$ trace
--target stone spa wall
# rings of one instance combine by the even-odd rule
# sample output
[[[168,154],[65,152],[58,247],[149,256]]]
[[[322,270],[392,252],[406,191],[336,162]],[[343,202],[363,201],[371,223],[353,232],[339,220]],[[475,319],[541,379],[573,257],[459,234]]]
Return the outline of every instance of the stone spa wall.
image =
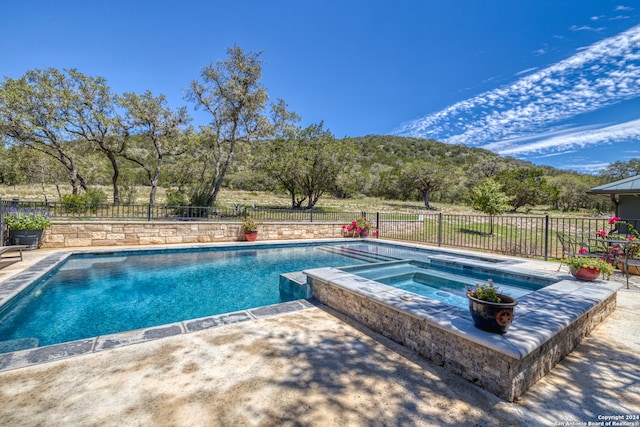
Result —
[[[508,401],[512,401],[523,394],[528,388],[545,375],[563,358],[574,349],[591,330],[614,311],[616,306],[616,293],[621,285],[609,282],[579,283],[574,280],[564,280],[520,298],[513,324],[506,335],[492,334],[476,329],[468,311],[349,274],[335,269],[325,268],[305,271],[313,296],[319,301],[427,358],[483,388]]]
[[[161,244],[176,244],[229,242],[245,240],[240,222],[165,222],[80,221],[72,222],[57,222],[44,232],[39,248],[59,248],[105,246],[127,246]],[[342,237],[342,223],[315,222],[311,223],[290,223],[270,222],[260,225],[257,240],[282,240],[336,238]]]

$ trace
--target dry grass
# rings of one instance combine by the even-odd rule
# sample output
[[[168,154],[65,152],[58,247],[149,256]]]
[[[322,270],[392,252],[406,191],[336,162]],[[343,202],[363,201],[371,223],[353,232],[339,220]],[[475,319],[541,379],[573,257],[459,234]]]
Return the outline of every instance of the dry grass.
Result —
[[[424,207],[420,201],[387,200],[371,197],[361,197],[346,199],[339,199],[326,196],[321,198],[316,207],[324,210],[348,212],[365,212],[408,213],[424,212]],[[255,206],[261,207],[284,208],[290,207],[290,200],[287,194],[256,191],[245,191],[224,189],[220,192],[217,204],[221,207],[233,207],[237,205],[250,207]],[[55,202],[59,201],[59,194],[71,194],[71,186],[59,186],[47,185],[44,189],[38,185],[0,186],[0,199],[7,200],[18,198],[24,201],[46,201]],[[602,216],[592,212],[572,212],[566,213],[543,206],[538,206],[527,211],[521,210],[516,214],[521,215],[544,215],[548,214],[555,217],[591,217]],[[453,204],[433,203],[437,213],[467,215],[476,215],[481,214],[462,204]],[[143,204],[148,203],[149,187],[137,187],[136,192],[136,203]],[[155,203],[164,204],[166,200],[166,191],[159,187]],[[111,188],[106,186],[101,188],[107,194],[111,194]]]

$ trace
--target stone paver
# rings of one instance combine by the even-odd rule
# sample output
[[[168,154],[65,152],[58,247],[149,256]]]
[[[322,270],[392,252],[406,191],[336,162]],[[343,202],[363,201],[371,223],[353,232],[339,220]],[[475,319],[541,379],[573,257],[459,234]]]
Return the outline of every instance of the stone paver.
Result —
[[[437,425],[564,425],[602,421],[603,417],[640,415],[640,287],[635,277],[630,289],[618,292],[618,309],[546,376],[514,403],[506,402],[357,324],[323,307],[305,309],[112,349],[0,373],[0,419],[3,425],[222,425],[302,426]]]

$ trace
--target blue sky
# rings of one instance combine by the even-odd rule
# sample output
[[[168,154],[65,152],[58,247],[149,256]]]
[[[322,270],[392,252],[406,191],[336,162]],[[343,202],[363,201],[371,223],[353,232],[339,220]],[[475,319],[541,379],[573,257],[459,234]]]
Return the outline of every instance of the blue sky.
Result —
[[[188,105],[197,125],[208,119],[182,99],[190,81],[198,78],[201,67],[225,58],[227,47],[239,46],[248,51],[263,51],[263,82],[272,100],[283,98],[303,119],[303,125],[322,121],[338,137],[377,134],[411,135],[490,149],[496,152],[559,168],[594,173],[614,160],[626,161],[640,156],[640,0],[529,0],[393,1],[359,0],[287,1],[137,0],[2,0],[3,23],[0,27],[0,75],[16,78],[33,68],[75,68],[87,75],[105,77],[116,93],[151,90],[154,94],[164,93],[173,107]]]

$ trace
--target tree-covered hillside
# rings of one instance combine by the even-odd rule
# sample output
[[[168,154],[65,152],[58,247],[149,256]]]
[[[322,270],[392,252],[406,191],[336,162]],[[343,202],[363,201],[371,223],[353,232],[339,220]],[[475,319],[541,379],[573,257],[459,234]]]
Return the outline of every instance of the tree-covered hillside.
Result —
[[[228,58],[203,68],[199,77],[190,83],[186,99],[209,115],[209,124],[193,128],[187,107],[171,108],[162,94],[113,93],[104,78],[87,76],[74,69],[29,70],[20,78],[5,78],[0,84],[0,184],[71,185],[71,194],[58,194],[61,201],[89,197],[93,200],[127,203],[133,200],[133,188],[144,185],[148,190],[148,203],[154,205],[157,189],[167,190],[167,203],[177,205],[213,206],[220,191],[231,189],[279,192],[288,196],[291,208],[302,209],[313,208],[323,197],[352,198],[362,195],[397,200],[418,200],[429,210],[433,202],[474,204],[473,198],[490,196],[485,191],[499,192],[494,200],[508,200],[509,208],[514,211],[541,204],[564,210],[587,209],[610,210],[607,198],[586,196],[589,188],[639,172],[640,164],[637,160],[614,163],[598,177],[543,167],[481,149],[423,139],[376,135],[336,139],[321,120],[304,128],[298,125],[300,119],[282,99],[271,102],[262,82],[262,64],[259,53],[246,53],[239,47],[228,49]],[[92,186],[110,186],[109,194],[100,194]]]

